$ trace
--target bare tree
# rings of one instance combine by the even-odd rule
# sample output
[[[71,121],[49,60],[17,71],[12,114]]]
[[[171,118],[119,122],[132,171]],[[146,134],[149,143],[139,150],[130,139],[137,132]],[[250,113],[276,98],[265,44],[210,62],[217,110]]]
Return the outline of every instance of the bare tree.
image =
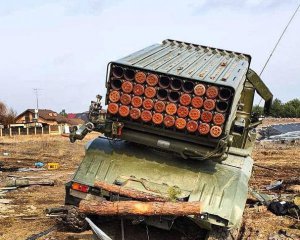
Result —
[[[16,111],[11,108],[9,108],[2,102],[0,102],[0,124],[5,125],[5,126],[11,124],[15,122],[16,115],[17,115]]]

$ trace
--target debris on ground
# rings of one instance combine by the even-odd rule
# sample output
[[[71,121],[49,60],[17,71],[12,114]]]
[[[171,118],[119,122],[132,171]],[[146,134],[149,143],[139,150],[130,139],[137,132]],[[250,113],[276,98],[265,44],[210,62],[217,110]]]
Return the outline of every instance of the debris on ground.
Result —
[[[271,183],[270,185],[266,186],[266,189],[269,190],[276,190],[281,189],[283,182],[283,180],[278,180],[276,181]]]
[[[41,185],[54,186],[54,181],[52,180],[45,179],[37,181],[30,180],[26,179],[22,180],[23,179],[15,179],[11,180],[8,180],[4,183],[6,187],[23,187],[35,185]]]

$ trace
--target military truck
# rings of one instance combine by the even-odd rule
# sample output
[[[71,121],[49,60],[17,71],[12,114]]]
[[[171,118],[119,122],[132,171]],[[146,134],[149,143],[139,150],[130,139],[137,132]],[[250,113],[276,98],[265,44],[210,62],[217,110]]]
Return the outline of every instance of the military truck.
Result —
[[[212,239],[237,239],[248,192],[248,182],[252,171],[253,161],[250,155],[256,138],[255,127],[260,123],[252,110],[255,91],[265,100],[264,111],[268,113],[273,96],[257,74],[250,67],[251,57],[247,54],[168,39],[159,44],[155,44],[116,61],[110,62],[107,67],[105,104],[108,106],[106,112],[101,105],[101,96],[97,95],[97,101],[92,101],[89,111],[89,122],[80,128],[72,131],[69,138],[72,142],[83,139],[86,134],[92,131],[102,133],[99,137],[87,144],[85,156],[71,181],[66,184],[66,194],[65,205],[77,207],[83,199],[92,199],[102,201],[134,200],[134,198],[94,186],[96,181],[161,197],[177,202],[201,202],[202,206],[200,214],[183,216],[137,216],[129,214],[131,219],[141,219],[142,223],[164,229],[171,230],[180,221],[180,230],[188,233],[191,226],[201,229],[205,229],[206,233],[197,237]],[[83,214],[72,212],[65,220],[75,230],[82,230],[86,227]],[[71,221],[76,216],[76,221]]]

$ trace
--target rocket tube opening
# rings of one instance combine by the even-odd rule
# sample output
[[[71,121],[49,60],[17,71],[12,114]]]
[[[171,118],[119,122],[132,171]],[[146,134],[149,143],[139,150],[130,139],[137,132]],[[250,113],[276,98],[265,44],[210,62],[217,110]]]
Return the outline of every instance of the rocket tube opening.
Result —
[[[220,88],[219,97],[221,100],[228,100],[231,96],[231,90],[228,88],[222,88],[221,90]]]
[[[189,93],[193,92],[194,88],[194,83],[190,81],[185,81],[183,84],[182,88],[184,92]]]
[[[119,108],[117,104],[115,103],[109,103],[108,106],[108,112],[111,114],[116,114],[117,113]]]
[[[111,91],[109,94],[109,100],[112,102],[118,102],[120,99],[120,95],[119,91],[113,90],[115,91]]]
[[[166,76],[162,76],[161,78],[160,76],[159,85],[161,88],[165,88],[169,87],[170,83],[170,78]]]
[[[170,102],[177,102],[179,100],[180,96],[178,92],[172,91],[170,93],[169,91],[168,98]]]
[[[146,80],[146,74],[143,72],[140,71],[136,73],[134,79],[135,77],[135,81],[138,83],[142,83],[141,84],[145,82]]]
[[[114,77],[119,78],[121,78],[123,76],[124,72],[123,68],[118,66],[114,66],[116,67],[113,67],[112,73]]]
[[[128,94],[122,94],[121,99],[120,97],[120,102],[124,105],[129,105],[131,102],[131,96]]]
[[[163,122],[163,118],[164,119],[162,114],[160,113],[154,113],[152,117],[152,122],[157,125],[161,124]]]
[[[133,80],[135,76],[135,71],[131,69],[126,69],[124,75],[125,79],[129,80]]]
[[[161,100],[165,100],[167,98],[168,94],[167,90],[163,89],[159,89],[157,92],[157,98]]]
[[[170,127],[174,126],[175,122],[175,118],[173,116],[167,115],[166,115],[164,119],[164,124],[166,127]]]
[[[172,103],[170,103],[166,106],[166,110],[167,114],[172,115],[173,115],[177,112],[177,108],[176,104]]]
[[[204,85],[202,84],[198,84],[194,87],[194,91],[195,95],[199,96],[203,96],[205,93],[206,89]]]
[[[132,108],[130,111],[130,117],[135,120],[139,119],[141,115],[141,110],[137,108]]]
[[[133,88],[133,91],[134,95],[138,95],[139,96],[143,94],[144,92],[144,86],[140,84],[136,84]]]
[[[133,96],[135,97],[132,97],[131,103],[133,107],[134,107],[138,108],[142,106],[142,102],[143,102],[141,97],[137,96]]]
[[[142,111],[141,116],[141,118],[144,122],[148,122],[152,120],[152,113],[150,111],[146,110]]]
[[[217,97],[219,92],[219,89],[218,88],[214,86],[210,86],[206,91],[206,96],[209,98],[213,99]]]
[[[126,81],[122,83],[121,87],[123,91],[123,92],[128,93],[130,93],[133,89],[133,84],[131,82],[127,81]]]
[[[212,128],[211,126],[210,132],[211,136],[216,138],[220,136],[222,133],[222,128],[219,126],[213,126]]]
[[[228,103],[224,101],[218,101],[216,105],[216,110],[219,112],[226,112],[228,108]]]
[[[186,126],[186,120],[183,118],[177,118],[175,122],[175,125],[177,129],[181,130],[185,128]]]
[[[179,106],[177,110],[177,115],[182,118],[183,118],[187,117],[189,113],[189,109],[187,107],[183,106]]]
[[[128,116],[130,111],[128,106],[122,105],[119,107],[119,112],[120,116],[125,117],[127,117]]]
[[[209,133],[210,132],[210,128],[209,124],[205,123],[200,123],[198,129],[198,130],[201,135],[205,135]]]
[[[198,123],[196,121],[190,120],[192,121],[188,121],[187,125],[187,129],[189,132],[193,132],[197,131],[198,127]]]
[[[215,107],[215,101],[211,99],[206,99],[203,104],[204,109],[208,111],[210,111],[214,109]]]
[[[162,101],[158,101],[154,104],[154,108],[156,112],[160,113],[164,111],[165,109],[165,103]]]
[[[193,98],[191,103],[194,108],[201,108],[203,105],[203,99],[201,97],[197,96]]]
[[[175,79],[172,80],[170,84],[172,90],[180,90],[180,89],[182,85],[182,84],[181,80],[175,78]]]
[[[190,95],[185,93],[186,94],[182,94],[180,98],[180,104],[186,106],[188,106],[191,102],[191,96]]]
[[[158,81],[158,76],[154,74],[149,74],[146,79],[146,81],[149,86],[153,86],[157,85]]]
[[[145,91],[144,93],[147,98],[153,98],[156,94],[156,89],[153,87],[147,87],[146,86]]]
[[[111,81],[111,87],[116,90],[119,90],[120,89],[122,85],[122,81],[119,79],[115,79]]]
[[[150,110],[154,107],[154,103],[152,99],[145,99],[143,102],[143,108],[147,110]]]

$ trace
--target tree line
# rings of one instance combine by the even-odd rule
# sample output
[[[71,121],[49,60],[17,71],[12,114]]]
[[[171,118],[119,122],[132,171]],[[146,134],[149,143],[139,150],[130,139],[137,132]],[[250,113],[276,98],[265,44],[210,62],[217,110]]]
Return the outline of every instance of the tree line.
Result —
[[[300,118],[300,99],[296,98],[285,103],[284,103],[280,100],[276,98],[273,102],[270,111],[270,116],[278,118],[278,117],[285,118]],[[263,112],[263,107],[256,105],[253,108],[253,113],[257,113],[259,115],[264,115]]]

